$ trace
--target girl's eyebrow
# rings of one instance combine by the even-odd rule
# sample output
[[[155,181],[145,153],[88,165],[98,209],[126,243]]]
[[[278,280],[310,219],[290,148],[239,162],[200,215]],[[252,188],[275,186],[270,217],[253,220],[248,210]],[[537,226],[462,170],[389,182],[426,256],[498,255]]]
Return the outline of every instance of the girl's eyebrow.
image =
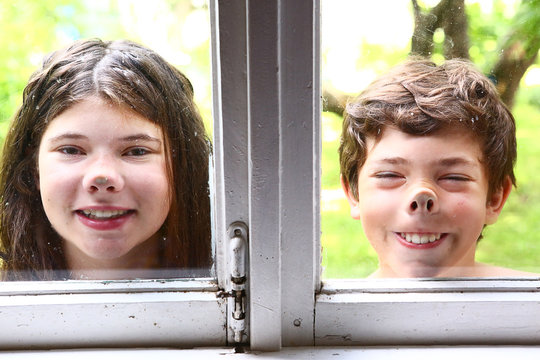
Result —
[[[136,134],[127,136],[120,138],[120,141],[127,142],[137,142],[137,141],[154,142],[160,144],[161,144],[161,140],[150,135],[141,133],[142,134]]]
[[[142,134],[136,134],[125,136],[118,139],[122,142],[136,142],[138,141],[153,142],[161,144],[161,140],[155,137],[146,134],[140,133]],[[90,139],[86,136],[78,133],[64,133],[53,137],[49,139],[49,142],[54,143],[63,141],[68,140],[86,140]]]
[[[55,136],[49,139],[49,142],[53,143],[58,142],[60,142],[66,140],[75,140],[88,139],[87,137],[81,134],[75,133],[65,133],[57,136]]]

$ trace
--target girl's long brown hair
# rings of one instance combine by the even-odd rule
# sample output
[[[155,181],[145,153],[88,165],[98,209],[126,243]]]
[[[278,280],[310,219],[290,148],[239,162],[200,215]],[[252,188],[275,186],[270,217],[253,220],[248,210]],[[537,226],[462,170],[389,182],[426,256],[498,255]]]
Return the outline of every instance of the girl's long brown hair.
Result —
[[[170,212],[161,230],[163,237],[161,268],[209,269],[212,260],[209,182],[209,169],[211,145],[194,102],[192,85],[184,75],[151,50],[129,41],[106,42],[96,39],[80,41],[45,58],[42,67],[32,75],[24,91],[22,105],[16,114],[4,144],[0,177],[0,246],[4,278],[10,280],[53,279],[69,272],[63,252],[61,238],[52,228],[44,212],[38,188],[37,155],[40,141],[48,123],[71,106],[91,96],[97,96],[113,104],[126,106],[160,126],[164,134],[171,199]]]

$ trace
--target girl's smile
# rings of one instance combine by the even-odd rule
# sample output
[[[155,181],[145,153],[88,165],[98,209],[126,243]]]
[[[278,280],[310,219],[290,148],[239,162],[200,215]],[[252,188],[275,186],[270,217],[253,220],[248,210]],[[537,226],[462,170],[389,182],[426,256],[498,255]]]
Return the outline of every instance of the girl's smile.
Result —
[[[111,230],[119,228],[125,224],[131,217],[135,215],[135,210],[126,209],[114,207],[96,208],[95,207],[82,210],[76,210],[75,212],[82,224],[96,230]]]

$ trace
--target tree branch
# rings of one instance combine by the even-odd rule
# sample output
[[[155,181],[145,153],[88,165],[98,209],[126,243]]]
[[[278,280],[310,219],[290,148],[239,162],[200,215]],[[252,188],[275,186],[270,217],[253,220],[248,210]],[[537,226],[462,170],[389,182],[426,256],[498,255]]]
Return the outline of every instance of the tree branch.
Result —
[[[468,58],[469,40],[467,31],[462,31],[468,28],[467,18],[465,12],[465,7],[464,0],[442,0],[425,15],[422,11],[417,0],[411,0],[413,6],[415,22],[414,32],[412,36],[411,54],[427,57],[431,57],[434,48],[433,35],[436,29],[443,28],[445,35],[445,58],[453,58],[455,57]]]
[[[497,87],[502,99],[508,107],[512,108],[519,84],[526,70],[536,61],[540,45],[540,32],[537,31],[540,26],[540,0],[532,0],[521,3],[520,8],[513,19],[514,27],[510,32],[508,38],[500,52],[499,60],[494,67],[492,73],[497,83]]]
[[[494,67],[492,73],[497,83],[497,88],[503,102],[510,108],[512,108],[514,103],[516,93],[520,82],[525,72],[536,60],[539,48],[540,41],[535,42],[536,51],[532,52],[533,55],[527,52],[523,45],[522,41],[517,40],[508,44],[501,52],[502,53],[497,63]]]
[[[345,106],[348,98],[350,98],[345,94],[340,92],[334,89],[330,90],[329,91],[327,87],[323,87],[323,95],[322,97],[323,111],[328,112],[332,112],[342,117],[344,110]]]

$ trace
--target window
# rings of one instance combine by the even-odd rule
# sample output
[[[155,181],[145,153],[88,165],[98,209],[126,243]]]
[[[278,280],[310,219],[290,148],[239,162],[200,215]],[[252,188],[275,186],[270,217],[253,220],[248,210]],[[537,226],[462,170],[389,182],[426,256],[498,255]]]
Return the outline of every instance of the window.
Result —
[[[539,280],[510,279],[369,281],[365,280],[338,280],[321,282],[319,224],[321,86],[320,81],[320,0],[276,1],[259,2],[245,1],[211,1],[215,129],[216,225],[217,283],[197,280],[67,283],[60,290],[48,284],[2,284],[0,300],[0,322],[4,324],[0,341],[2,347],[59,347],[112,345],[101,324],[114,324],[113,343],[122,346],[221,346],[235,343],[235,330],[247,334],[242,339],[254,350],[277,350],[282,347],[322,345],[335,346],[357,345],[494,344],[530,344],[539,342]],[[245,264],[247,279],[244,325],[236,323],[233,314],[234,300],[229,296],[219,297],[218,289],[235,290],[230,274],[243,264],[229,255],[237,248],[234,229],[243,230],[237,221],[247,225],[248,260]],[[44,327],[53,330],[44,334]]]

